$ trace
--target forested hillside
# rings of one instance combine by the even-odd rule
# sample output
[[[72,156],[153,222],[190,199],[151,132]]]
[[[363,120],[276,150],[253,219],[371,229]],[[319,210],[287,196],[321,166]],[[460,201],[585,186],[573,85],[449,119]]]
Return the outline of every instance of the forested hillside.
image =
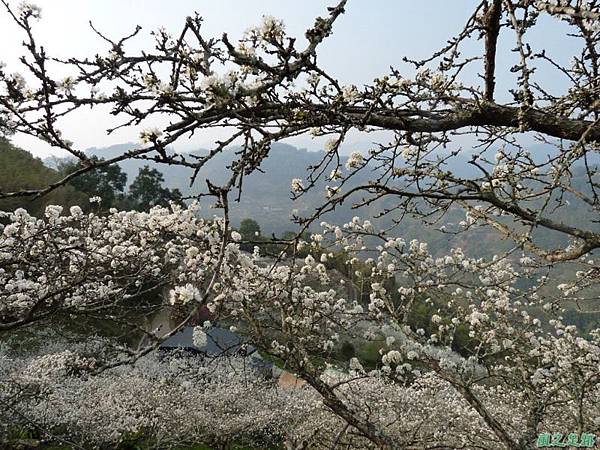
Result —
[[[280,143],[275,143],[271,152],[261,165],[262,172],[255,172],[245,177],[243,194],[239,201],[231,204],[231,222],[237,227],[244,218],[252,218],[258,223],[264,235],[275,234],[279,236],[289,231],[294,231],[290,216],[294,212],[302,216],[309,216],[325,200],[327,182],[322,178],[316,182],[315,187],[297,200],[292,201],[291,182],[294,178],[306,176],[306,169],[319,163],[326,153],[322,151],[309,151]],[[407,215],[388,215],[380,219],[376,216],[386,207],[391,207],[394,202],[387,199],[359,208],[353,208],[353,203],[361,199],[358,195],[323,216],[330,222],[340,224],[350,221],[354,216],[372,215],[375,226],[386,228],[394,226],[394,233],[409,239],[417,238],[422,239],[427,238],[435,252],[445,252],[452,246],[459,246],[465,243],[464,236],[457,237],[437,231],[431,227],[422,227],[420,222]],[[215,156],[206,163],[191,187],[190,182],[191,171],[181,166],[166,166],[142,160],[130,159],[120,162],[119,166],[130,183],[138,174],[140,169],[147,165],[160,172],[166,188],[179,190],[183,196],[192,196],[206,191],[205,179],[209,178],[214,183],[224,183],[229,173],[227,167],[231,164],[233,152]],[[88,149],[87,153],[99,158],[109,159],[128,149],[134,148],[136,144],[124,144],[107,147]],[[495,234],[483,229],[472,230],[474,236],[483,236],[499,250],[506,248]],[[437,224],[438,228],[448,223],[457,224],[464,219],[464,213],[458,210],[452,212],[441,222]],[[371,174],[365,171],[357,173],[347,186],[368,185]],[[208,207],[210,202],[201,200],[202,207],[200,214],[205,217],[212,218],[213,211]],[[65,163],[54,158],[44,161],[50,167],[58,167]],[[188,153],[193,157],[207,154],[206,149]],[[472,169],[465,165],[456,168],[465,173]],[[490,248],[481,248],[481,256],[490,252]],[[326,167],[326,172],[332,171],[335,164],[331,163]],[[348,157],[342,157],[339,162],[344,165]],[[475,254],[479,253],[479,247],[473,247]]]
[[[49,168],[38,158],[33,157],[28,151],[15,147],[5,138],[0,137],[0,192],[12,192],[27,189],[40,189],[58,181],[61,177],[57,171]],[[59,188],[40,198],[30,197],[21,197],[0,199],[0,210],[12,211],[19,207],[24,208],[31,214],[37,216],[43,213],[45,206],[52,204],[57,204],[69,207],[73,205],[87,203],[87,197],[72,186],[67,186]]]
[[[231,220],[236,228],[245,219],[253,219],[261,230],[261,239],[266,239],[273,234],[279,237],[293,230],[290,215],[294,210],[300,215],[309,215],[324,201],[327,182],[321,178],[312,190],[294,202],[290,186],[292,179],[306,175],[306,169],[319,163],[324,156],[324,152],[309,151],[277,142],[261,167],[263,173],[253,173],[244,180],[244,192],[239,202],[233,202],[231,206]],[[391,229],[390,234],[401,237],[408,241],[415,239],[427,241],[431,252],[435,255],[443,255],[458,247],[471,257],[488,258],[507,251],[514,247],[514,243],[504,239],[490,227],[475,227],[459,233],[454,232],[463,229],[466,218],[464,212],[459,208],[448,211],[441,221],[435,222],[433,226],[424,227],[421,221],[406,214],[389,214],[379,217],[380,212],[393,206],[393,199],[387,198],[354,210],[350,201],[345,203],[323,216],[329,222],[339,224],[350,222],[354,216],[370,216],[374,225],[383,229]],[[190,170],[183,167],[154,164],[150,166],[162,175],[166,187],[180,191],[185,196],[192,196],[206,190],[205,177],[216,183],[225,183],[232,153],[227,156],[218,155],[209,161],[200,172],[194,184],[190,187]],[[575,197],[567,195],[568,206],[550,211],[551,216],[566,223],[577,221],[593,222],[594,213],[581,201]],[[550,280],[547,284],[553,288],[573,275],[580,267],[574,263],[559,265],[546,273]],[[577,324],[584,330],[590,330],[598,322],[593,314],[578,312],[573,303],[565,314],[567,322]],[[540,246],[551,245],[557,242],[567,243],[565,236],[551,230],[533,228],[534,239]],[[109,159],[135,146],[135,144],[123,144],[109,147],[88,149],[88,153],[95,157]],[[124,160],[119,166],[127,180],[132,180],[149,161],[140,160]],[[458,161],[452,161],[452,171],[463,176],[473,176],[474,167],[468,164],[470,156],[466,155]],[[571,183],[585,190],[585,171],[583,167],[574,167]],[[361,171],[348,183],[349,187],[367,184],[373,172]],[[548,156],[544,150],[553,151],[543,146],[537,146],[534,154],[539,161]],[[212,217],[213,211],[205,201],[199,214],[208,218]],[[45,161],[47,165],[55,167],[65,163],[55,159]],[[199,156],[206,154],[206,150],[199,150],[189,154]],[[532,283],[532,279],[520,281],[524,287]],[[347,156],[340,159],[341,166],[347,162]],[[333,170],[333,164],[329,164],[327,171]],[[357,195],[353,201],[361,200]]]
[[[315,187],[296,200],[292,202],[291,181],[295,178],[306,177],[306,169],[319,163],[325,156],[325,151],[309,151],[281,143],[275,143],[269,155],[262,163],[260,172],[255,172],[245,177],[243,194],[239,202],[231,202],[231,221],[236,227],[245,218],[255,219],[265,235],[275,234],[280,236],[291,229],[290,214],[295,211],[302,216],[311,215],[326,198],[326,185],[335,183],[328,182],[322,177],[316,182]],[[393,234],[410,239],[425,239],[434,253],[442,254],[454,247],[461,247],[474,256],[483,257],[498,254],[511,248],[511,243],[503,239],[490,228],[480,227],[474,228],[465,233],[455,234],[466,219],[464,211],[458,208],[449,211],[445,217],[430,227],[423,227],[421,222],[400,211],[380,217],[382,210],[394,208],[394,199],[386,198],[359,208],[352,208],[362,197],[356,195],[334,210],[324,215],[325,219],[333,223],[340,224],[348,222],[355,216],[370,216],[377,227],[387,229],[394,226]],[[159,171],[163,178],[165,187],[179,190],[183,196],[193,196],[206,191],[205,179],[209,178],[214,183],[224,183],[230,173],[228,167],[232,161],[235,152],[227,152],[215,156],[205,164],[192,186],[190,184],[191,170],[182,166],[157,164],[143,160],[128,159],[118,163],[130,183],[138,174],[140,169],[147,165]],[[557,209],[553,208],[554,197],[547,207],[551,217],[572,225],[578,221],[593,222],[594,212],[582,201],[573,195],[565,194],[568,205]],[[474,176],[478,168],[469,164],[470,156],[466,153],[448,161],[448,169],[463,177]],[[533,228],[533,239],[542,246],[567,242],[563,234],[552,231]],[[86,151],[95,157],[108,159],[136,146],[136,144],[122,144],[113,146],[92,148]],[[374,173],[374,169],[357,172],[346,186],[350,188],[360,185],[368,185]],[[571,175],[573,185],[586,190],[586,172],[584,167],[575,166]],[[542,145],[532,146],[532,157],[539,161],[552,156],[556,149]],[[208,207],[209,203],[204,200],[200,214],[210,218],[213,213]],[[49,159],[44,162],[51,168],[61,164],[57,159]],[[188,154],[191,158],[204,155],[208,152],[201,149]],[[323,172],[328,173],[335,167],[331,162]],[[589,164],[597,162],[595,155],[590,155]],[[339,164],[344,165],[348,158],[342,156]],[[531,209],[539,206],[532,202]],[[600,231],[600,224],[595,223],[596,228]]]
[[[20,196],[0,199],[0,211],[13,211],[18,208],[24,208],[33,216],[42,216],[46,205],[57,205],[67,208],[76,205],[87,211],[91,209],[89,198],[98,197],[102,199],[100,205],[95,207],[99,212],[105,212],[112,207],[134,209],[142,211],[157,205],[166,206],[172,201],[181,204],[181,194],[175,189],[168,189],[163,186],[164,179],[159,171],[141,165],[134,175],[130,176],[123,172],[120,167],[115,165],[88,172],[57,188],[42,196]],[[0,137],[0,191],[9,193],[21,190],[39,189],[58,182],[70,173],[80,168],[79,164],[69,159],[55,161],[54,165],[35,157],[29,152],[12,145],[8,139]]]
[[[103,197],[104,206],[148,208],[152,199],[164,205],[170,200],[206,191],[204,178],[209,176],[214,182],[224,182],[228,173],[226,168],[230,161],[224,156],[217,156],[209,161],[200,173],[194,185],[190,187],[190,171],[180,166],[150,165],[152,169],[143,170],[148,161],[128,160],[105,171],[97,171],[53,191],[41,198],[25,197],[0,199],[0,210],[10,211],[22,206],[33,215],[40,215],[47,204],[57,204],[67,207],[74,205],[87,205],[89,197],[97,195]],[[259,225],[263,235],[280,235],[291,230],[290,214],[295,210],[301,215],[310,215],[325,198],[326,182],[321,179],[312,190],[298,200],[292,202],[290,186],[291,180],[304,174],[307,167],[317,164],[324,157],[324,152],[311,152],[284,144],[275,144],[269,157],[264,161],[262,169],[268,176],[255,173],[248,176],[244,183],[244,192],[239,203],[233,203],[231,212],[232,222],[237,227],[244,218],[254,219]],[[427,239],[434,254],[441,254],[455,247],[461,247],[474,256],[488,256],[510,249],[510,243],[503,240],[490,229],[480,227],[457,235],[440,231],[450,231],[466,218],[460,209],[452,211],[434,227],[422,227],[421,222],[410,217],[390,214],[378,219],[376,213],[391,205],[390,201],[383,200],[355,210],[349,201],[325,216],[329,222],[341,224],[347,222],[357,215],[374,215],[373,224],[382,228],[394,227],[394,234],[410,239]],[[48,159],[44,161],[34,157],[27,151],[14,146],[5,137],[0,142],[0,188],[4,193],[23,189],[36,189],[55,182],[75,167],[71,161]],[[569,205],[553,213],[555,217],[566,222],[577,220],[592,222],[593,213],[575,198],[568,198]],[[111,147],[89,149],[89,154],[99,158],[109,158],[134,144],[125,144]],[[541,245],[565,238],[559,234],[545,229],[544,233],[534,233],[535,238]],[[369,173],[362,171],[349,183],[349,187],[368,183]],[[572,184],[584,186],[585,181],[583,168],[575,168]],[[141,192],[130,195],[130,188],[141,170],[143,174],[135,188]],[[210,218],[212,214],[206,202],[200,214]],[[454,168],[468,174],[469,169],[465,158],[464,165]],[[191,154],[202,155],[206,151],[200,150]]]

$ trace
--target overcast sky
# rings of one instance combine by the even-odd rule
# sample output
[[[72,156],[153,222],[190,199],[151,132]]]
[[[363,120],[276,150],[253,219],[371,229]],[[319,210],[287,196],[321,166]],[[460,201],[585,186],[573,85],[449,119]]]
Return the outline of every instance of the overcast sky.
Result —
[[[268,14],[284,20],[288,33],[302,40],[304,31],[313,24],[315,17],[326,14],[326,6],[333,3],[314,0],[294,1],[272,0],[237,1],[233,0],[95,0],[41,0],[34,3],[42,7],[42,20],[36,25],[35,32],[50,54],[56,56],[92,56],[99,52],[106,54],[107,44],[98,38],[89,27],[89,21],[108,36],[118,38],[130,33],[138,23],[143,29],[137,40],[140,48],[148,43],[149,33],[161,26],[175,34],[181,29],[186,17],[196,11],[205,19],[205,34],[217,37],[226,32],[233,38],[240,37],[247,28],[260,23],[262,16]],[[333,35],[320,47],[319,62],[342,82],[361,85],[389,72],[389,66],[408,68],[401,63],[402,56],[421,60],[445,44],[446,40],[458,33],[480,0],[403,0],[393,1],[349,0],[345,14],[335,23]],[[77,148],[100,147],[118,143],[137,141],[137,131],[127,130],[106,137],[105,129],[111,123],[105,114],[81,111],[62,127],[66,137],[75,142]],[[7,64],[9,72],[22,71],[17,59],[22,53],[23,36],[10,20],[5,12],[0,11],[0,34],[2,38],[0,60]],[[530,39],[542,41],[553,54],[565,59],[569,58],[569,44],[557,29],[557,21],[549,22],[540,26]],[[509,49],[514,42],[507,41],[499,51],[499,82],[500,96],[507,96],[507,89],[515,77],[507,69],[515,60]],[[23,136],[14,136],[13,142],[39,156],[47,156],[50,151],[44,144]],[[215,135],[209,132],[196,137],[192,142],[182,143],[182,148],[207,147],[214,141]],[[292,143],[312,149],[320,145],[305,138]],[[465,50],[475,53],[480,51],[483,42],[476,42]],[[560,87],[560,81],[549,78],[548,83]],[[477,82],[473,72],[471,81]]]

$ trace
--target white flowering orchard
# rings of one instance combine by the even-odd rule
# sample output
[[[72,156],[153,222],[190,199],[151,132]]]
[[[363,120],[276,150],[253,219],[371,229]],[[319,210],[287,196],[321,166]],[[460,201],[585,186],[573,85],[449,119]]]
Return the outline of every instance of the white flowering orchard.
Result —
[[[44,217],[32,217],[23,209],[3,212],[0,221],[0,331],[13,345],[22,332],[50,330],[63,319],[89,324],[113,322],[146,336],[135,345],[106,339],[96,357],[79,348],[50,348],[41,355],[17,356],[2,347],[3,423],[39,424],[38,432],[61,439],[106,446],[142,431],[169,445],[202,441],[221,446],[259,435],[287,448],[452,448],[525,449],[550,445],[546,438],[561,434],[570,445],[589,446],[600,429],[600,333],[597,320],[600,184],[597,157],[600,134],[597,93],[600,88],[599,30],[600,6],[593,2],[486,0],[477,5],[461,32],[424,60],[403,59],[415,70],[392,66],[389,72],[362,85],[346,84],[320,65],[319,48],[351,5],[342,0],[309,28],[302,40],[287,35],[283,22],[269,16],[233,43],[225,33],[217,38],[205,36],[200,15],[190,15],[177,35],[160,28],[143,52],[135,53],[127,43],[141,37],[141,29],[111,44],[111,51],[88,59],[55,59],[37,42],[35,27],[42,10],[26,3],[17,8],[3,0],[6,12],[24,31],[25,51],[20,69],[0,67],[0,132],[29,134],[81,160],[80,169],[46,188],[0,191],[0,199],[40,197],[84,173],[129,159],[187,167],[197,196],[213,198],[216,215],[211,221],[198,218],[196,207],[154,208],[148,213],[111,210],[106,216],[49,205]],[[292,215],[300,231],[293,239],[272,239],[278,254],[270,258],[241,251],[242,235],[230,226],[229,209],[244,192],[244,177],[259,171],[274,142],[309,135],[324,141],[321,161],[289,181],[290,198],[299,202],[323,185],[321,206],[301,217],[296,209]],[[178,323],[163,338],[193,325],[193,343],[200,347],[207,342],[207,327],[198,325],[201,312],[243,334],[264,355],[306,382],[291,394],[275,383],[249,382],[235,371],[217,368],[218,384],[206,386],[204,361],[168,358],[169,372],[153,352],[161,343],[155,332],[130,321],[133,316],[167,308],[173,311]],[[111,159],[94,161],[60,132],[59,122],[86,108],[115,115],[124,127],[134,127],[141,142]],[[171,151],[171,145],[213,127],[229,133],[201,157]],[[574,55],[567,65],[545,48],[547,30],[570,42]],[[422,236],[444,236],[447,250],[436,249],[423,238],[407,238],[401,228],[407,218],[420,220]],[[202,170],[211,157],[230,154],[229,178],[218,183]],[[327,223],[327,213],[348,204],[360,211],[349,223]],[[588,315],[583,328],[569,322],[575,311]],[[547,80],[561,77],[562,84],[547,86]],[[73,405],[90,405],[80,414]],[[63,65],[56,75],[49,66]],[[482,246],[501,241],[493,250]]]

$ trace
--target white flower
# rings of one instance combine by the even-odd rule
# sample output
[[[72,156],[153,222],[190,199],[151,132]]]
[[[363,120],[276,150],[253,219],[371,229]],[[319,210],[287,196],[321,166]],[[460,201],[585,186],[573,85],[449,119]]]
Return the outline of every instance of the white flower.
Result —
[[[169,295],[170,305],[180,304],[184,305],[194,300],[200,300],[201,296],[199,290],[193,285],[188,283],[184,286],[177,286],[172,290],[170,291]]]
[[[68,95],[70,95],[75,86],[76,82],[74,78],[70,76],[66,76],[68,77],[63,78],[63,80],[57,84],[57,88],[62,92]]]
[[[478,325],[483,321],[487,320],[488,319],[488,315],[484,313],[482,313],[478,311],[473,311],[467,318],[467,319],[473,326]]]
[[[173,88],[170,84],[162,82],[159,82],[155,88],[156,89],[153,89],[157,94],[159,97],[162,96],[167,96],[167,97],[173,94],[174,93],[174,89]]]
[[[155,90],[157,86],[158,81],[154,75],[152,74],[145,74],[142,79],[143,83],[147,88]]]
[[[349,85],[351,86],[346,86],[342,88],[342,98],[347,102],[351,102],[357,99],[359,94],[357,88],[353,85]]]
[[[253,46],[249,46],[244,42],[242,42],[238,44],[238,46],[237,51],[244,56],[249,57],[255,57],[256,55],[256,50]]]
[[[204,331],[202,327],[198,326],[196,326],[193,330],[193,343],[195,347],[202,348],[206,346],[207,342],[207,335]]]
[[[418,154],[418,150],[419,149],[408,146],[403,149],[401,155],[405,160],[409,160]]]
[[[332,170],[329,177],[330,180],[337,180],[342,178],[342,174],[340,170],[336,168],[337,169]]]
[[[240,233],[236,231],[232,231],[231,233],[231,237],[233,241],[237,242],[241,241],[242,237]]]
[[[343,232],[341,228],[340,227],[336,227],[334,231],[336,239],[340,240],[341,239],[343,238]]]
[[[315,260],[313,256],[309,254],[309,255],[306,256],[305,260],[305,264],[311,266],[309,265],[313,265],[315,262]]]
[[[327,140],[324,146],[325,151],[328,152],[329,152],[333,151],[336,147],[338,142],[336,139],[331,139]]]
[[[79,217],[83,216],[83,212],[81,208],[79,206],[75,205],[70,208],[70,212],[71,216],[75,217]]]
[[[363,369],[363,367],[359,361],[356,357],[352,357],[349,362],[349,366],[350,370],[357,371],[362,371]]]
[[[386,365],[393,364],[391,363],[397,364],[401,362],[402,361],[402,357],[400,352],[396,350],[392,350],[386,354],[382,357],[382,362]]]
[[[89,200],[90,203],[100,203],[101,201],[101,197],[97,196],[92,196],[94,197],[90,197]]]
[[[219,77],[218,77],[214,75],[211,75],[204,78],[201,85],[202,90],[206,91],[208,90],[212,90],[221,86],[222,82]]]
[[[190,259],[195,257],[199,254],[199,250],[197,247],[193,246],[192,246],[186,249],[186,257]]]
[[[19,73],[16,72],[10,75],[10,79],[13,83],[16,90],[22,91],[25,89],[27,85],[24,77]]]
[[[337,192],[340,189],[339,186],[335,186],[331,187],[330,186],[326,186],[326,197],[329,198],[333,197]]]
[[[18,6],[17,10],[20,16],[30,16],[36,19],[41,19],[41,8],[34,4],[24,1],[22,1]]]
[[[356,152],[352,152],[349,157],[348,161],[346,163],[346,168],[349,169],[356,168],[360,167],[363,163],[364,159],[363,157],[360,153]]]
[[[298,178],[294,178],[291,183],[291,187],[293,192],[299,193],[303,191],[304,189],[304,187],[302,183],[302,180]]]
[[[365,311],[364,310],[362,306],[357,304],[351,311],[352,313],[357,314],[361,314]],[[342,279],[341,281],[343,281]]]
[[[150,128],[152,129],[147,129],[142,131],[140,134],[140,139],[143,144],[147,144],[152,142],[158,138],[162,135],[162,132],[156,128]]]
[[[261,36],[265,39],[272,40],[283,36],[285,27],[282,21],[273,17],[269,15],[265,15],[262,22],[261,26],[259,30]]]
[[[54,205],[50,205],[46,207],[45,214],[47,218],[51,219],[55,219],[59,217],[63,209],[63,207],[62,206]]]

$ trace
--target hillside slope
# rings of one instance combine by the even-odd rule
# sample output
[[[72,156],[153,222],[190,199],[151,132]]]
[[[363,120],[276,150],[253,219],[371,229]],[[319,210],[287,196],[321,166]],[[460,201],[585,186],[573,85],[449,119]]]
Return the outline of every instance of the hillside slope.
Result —
[[[40,189],[59,180],[61,176],[54,170],[49,168],[38,158],[33,157],[28,151],[13,146],[7,139],[0,138],[0,192],[12,192],[31,189]],[[13,211],[18,208],[24,208],[31,214],[37,216],[42,215],[46,205],[57,204],[68,207],[78,204],[87,203],[87,197],[70,186],[65,186],[57,189],[42,198],[36,199],[29,197],[19,197],[4,199],[0,199],[0,210]]]

